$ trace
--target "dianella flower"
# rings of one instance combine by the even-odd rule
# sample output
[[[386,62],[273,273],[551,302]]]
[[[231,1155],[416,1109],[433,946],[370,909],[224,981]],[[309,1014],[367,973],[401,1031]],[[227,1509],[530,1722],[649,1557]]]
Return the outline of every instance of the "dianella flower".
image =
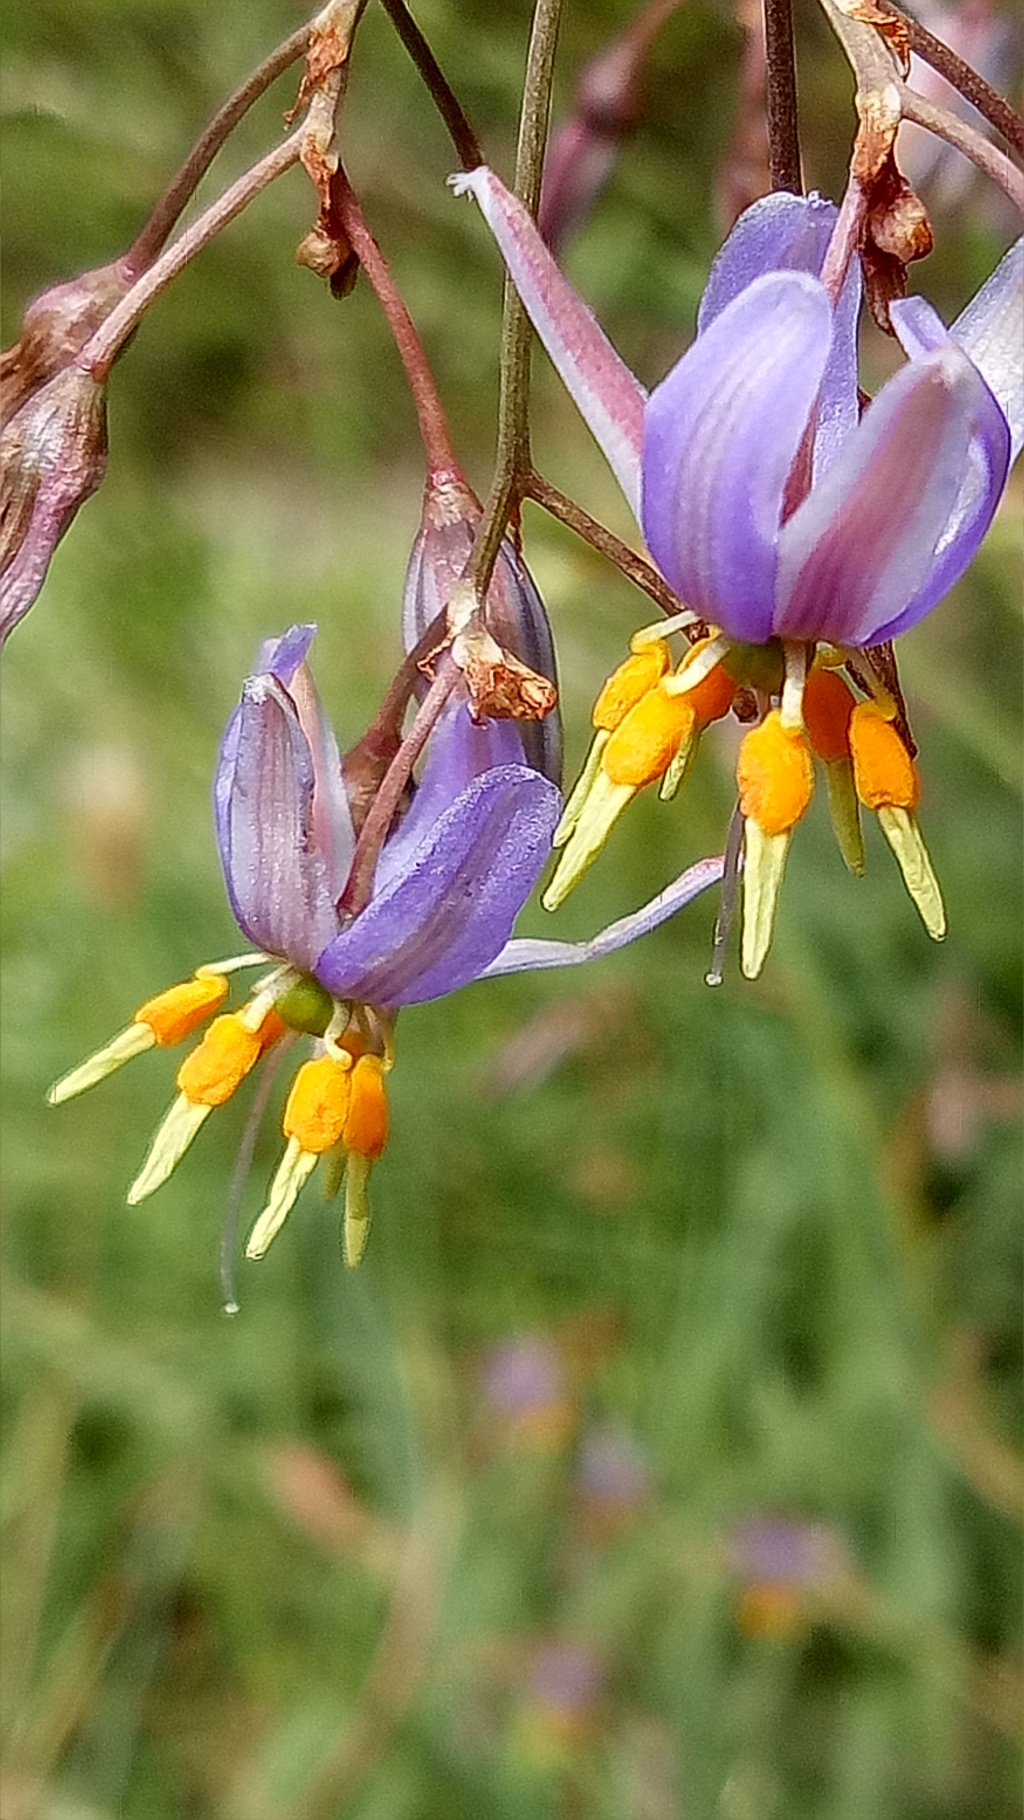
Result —
[[[363,1252],[368,1222],[367,1180],[389,1133],[386,1079],[394,1060],[394,1027],[399,1009],[451,993],[475,980],[534,967],[581,963],[624,944],[670,915],[722,875],[720,861],[702,861],[651,904],[585,944],[510,940],[514,920],[540,875],[562,804],[558,786],[526,760],[515,721],[474,722],[465,695],[454,697],[429,738],[423,770],[406,812],[394,822],[379,854],[369,902],[356,916],[339,911],[354,854],[355,834],[336,739],[319,703],[307,658],[315,627],[296,626],[263,647],[222,741],[213,794],[217,843],[233,917],[256,952],[198,967],[194,979],[174,985],[140,1007],[126,1031],[50,1089],[55,1104],[85,1089],[140,1052],[181,1042],[207,1023],[206,1032],[177,1070],[178,1094],[127,1197],[138,1203],[165,1181],[213,1109],[230,1098],[248,1074],[301,1036],[311,1039],[314,1053],[297,1069],[281,1121],[286,1149],[246,1248],[251,1259],[263,1255],[318,1161],[324,1161],[327,1188],[336,1188],[345,1171],[345,1255],[355,1265]],[[230,975],[252,964],[264,969],[247,1001],[226,1010]]]
[[[812,799],[815,757],[824,764],[839,849],[853,872],[864,870],[860,808],[875,811],[930,935],[940,939],[946,928],[941,896],[917,823],[919,781],[892,699],[865,653],[909,629],[941,599],[970,562],[991,522],[1024,421],[1020,349],[1024,243],[1018,243],[950,332],[920,297],[892,305],[893,324],[909,359],[860,414],[855,350],[860,278],[851,270],[836,301],[819,278],[838,212],[821,198],[773,194],[742,215],[713,266],[700,309],[696,342],[648,397],[554,263],[524,209],[483,167],[452,182],[477,198],[534,325],[617,476],[654,559],[682,603],[679,617],[635,635],[630,655],[598,698],[591,756],[555,833],[561,859],[542,901],[554,909],[601,848],[618,816],[641,788],[660,778],[663,796],[679,788],[707,725],[740,705],[752,725],[740,745],[737,773],[744,851],[743,971],[756,977],[767,954],[790,838]],[[678,630],[695,640],[677,663],[666,640]]]

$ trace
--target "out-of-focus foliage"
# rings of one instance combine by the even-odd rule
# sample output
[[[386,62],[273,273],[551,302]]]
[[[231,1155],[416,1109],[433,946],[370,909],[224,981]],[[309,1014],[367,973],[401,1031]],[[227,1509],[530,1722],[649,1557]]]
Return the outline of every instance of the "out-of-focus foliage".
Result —
[[[971,574],[901,651],[926,781],[922,818],[948,896],[951,936],[928,943],[880,840],[861,883],[843,873],[819,802],[795,838],[776,945],[760,984],[704,988],[713,906],[701,902],[639,947],[590,972],[493,983],[401,1017],[392,1142],[374,1180],[375,1225],[362,1271],[342,1268],[335,1211],[309,1190],[265,1261],[241,1271],[241,1317],[220,1315],[215,1253],[243,1106],[213,1119],[170,1186],[136,1210],[122,1196],[172,1088],[168,1057],[151,1056],[59,1113],[43,1107],[45,1085],[123,1024],[151,991],[239,944],[220,888],[208,803],[215,744],[258,640],[300,618],[320,621],[317,672],[343,738],[360,732],[397,661],[397,594],[417,519],[420,472],[412,414],[368,287],[337,303],[291,257],[313,214],[309,185],[295,172],[258,202],[154,307],[113,377],[110,474],[57,554],[42,599],[10,643],[3,680],[5,1195],[3,1807],[10,1820],[332,1820],[1000,1820],[1017,1812],[1020,1618],[1019,486]],[[6,343],[33,291],[119,251],[217,101],[299,16],[282,6],[45,0],[6,12]],[[633,366],[653,382],[685,343],[718,231],[711,199],[732,124],[739,34],[726,11],[688,0],[652,56],[646,117],[568,263]],[[361,27],[343,133],[346,163],[427,342],[471,476],[488,484],[501,272],[480,218],[445,189],[451,149],[383,14],[371,4]],[[730,804],[727,752],[711,738],[679,804],[638,803],[557,924],[590,933],[720,843]],[[585,750],[592,694],[650,605],[532,509],[525,536],[559,639],[570,766]],[[419,15],[499,170],[509,170],[528,9],[430,2]],[[849,146],[849,81],[837,48],[814,14],[799,22],[808,178],[835,193]],[[541,468],[626,532],[611,479],[539,358],[535,444]],[[963,215],[936,218],[939,249],[920,281],[952,313],[996,260],[1007,224],[975,189]],[[568,10],[557,92],[625,17],[608,3]],[[256,110],[214,171],[225,179],[275,138],[289,80]],[[257,1150],[250,1214],[278,1154],[271,1129]],[[876,336],[864,351],[872,386],[893,360]]]

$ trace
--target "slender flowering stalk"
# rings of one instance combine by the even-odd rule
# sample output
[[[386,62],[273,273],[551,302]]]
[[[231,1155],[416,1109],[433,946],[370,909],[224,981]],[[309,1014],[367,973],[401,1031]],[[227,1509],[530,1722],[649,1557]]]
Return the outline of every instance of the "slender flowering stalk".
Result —
[[[377,856],[370,896],[355,916],[338,908],[357,846],[337,743],[317,696],[306,658],[315,628],[298,625],[264,647],[222,741],[213,796],[218,845],[231,909],[256,953],[207,967],[141,1006],[127,1030],[50,1090],[54,1104],[72,1097],[145,1050],[182,1041],[206,1024],[206,1033],[177,1070],[178,1094],[128,1195],[139,1202],[165,1181],[212,1112],[297,1031],[312,1039],[313,1052],[294,1077],[283,1115],[285,1151],[247,1245],[248,1257],[262,1257],[319,1161],[331,1189],[345,1177],[344,1246],[348,1264],[359,1263],[369,1226],[368,1178],[388,1138],[387,1076],[394,1060],[394,1026],[399,1009],[445,995],[480,978],[595,959],[651,930],[721,876],[721,863],[712,859],[692,868],[656,900],[586,944],[517,941],[511,929],[545,862],[561,804],[556,784],[527,763],[517,721],[473,721],[465,693],[448,700],[428,735],[423,770],[404,814],[394,816]],[[247,1001],[227,1010],[228,976],[249,963],[263,969]]]
[[[697,341],[648,398],[553,262],[528,216],[489,170],[454,180],[477,199],[540,336],[635,509],[649,550],[676,595],[713,630],[708,644],[672,667],[658,627],[634,638],[633,655],[597,703],[592,753],[555,834],[563,852],[543,900],[555,908],[590,863],[637,790],[658,779],[671,795],[689,766],[703,727],[730,707],[730,690],[753,690],[764,704],[763,720],[741,743],[737,779],[745,833],[743,970],[755,977],[767,954],[791,835],[811,801],[815,752],[831,769],[830,801],[844,858],[861,870],[859,804],[874,809],[930,934],[942,937],[946,915],[916,820],[919,786],[911,759],[894,725],[897,704],[880,687],[866,700],[834,673],[860,650],[892,640],[932,609],[970,562],[995,512],[1024,419],[1018,346],[1024,253],[1019,243],[950,332],[920,298],[892,305],[892,321],[910,359],[860,417],[856,371],[857,272],[847,270],[850,239],[831,203],[778,193],[742,215],[714,265],[700,309]]]

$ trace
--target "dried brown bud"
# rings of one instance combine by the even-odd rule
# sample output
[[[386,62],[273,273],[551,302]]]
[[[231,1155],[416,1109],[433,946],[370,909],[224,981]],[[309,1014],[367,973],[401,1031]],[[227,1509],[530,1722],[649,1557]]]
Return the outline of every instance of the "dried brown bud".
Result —
[[[931,253],[933,242],[932,230],[924,205],[900,172],[891,150],[869,187],[869,201],[861,243],[861,257],[867,300],[876,323],[889,335],[893,333],[889,318],[889,304],[906,295],[906,265]]]
[[[105,386],[72,365],[38,388],[6,424],[0,438],[0,643],[30,608],[43,582],[53,552],[82,501],[98,487],[105,471],[107,451]]]
[[[120,260],[50,288],[30,303],[24,314],[19,341],[0,355],[0,415],[6,423],[30,395],[73,361],[87,341],[125,295],[133,280]]]
[[[475,719],[513,719],[521,721],[541,721],[553,711],[558,701],[557,690],[552,683],[499,646],[487,633],[475,637],[471,633],[455,641],[452,654],[462,670],[470,698],[470,708]]]
[[[538,721],[536,727],[522,727],[527,761],[557,783],[561,774],[561,732],[559,716],[553,710],[557,701],[553,642],[545,608],[530,573],[508,538],[502,543],[487,594],[485,613],[492,655],[497,662],[518,663],[526,675],[535,676],[546,688],[547,707],[534,714],[513,713],[512,718]],[[450,471],[433,476],[427,486],[420,529],[409,562],[403,602],[403,638],[407,652],[417,646],[431,627],[437,625],[437,648],[445,643],[444,617],[469,559],[480,514],[479,502],[460,473]],[[481,699],[488,695],[487,686],[481,683]]]
[[[331,293],[340,299],[350,294],[357,280],[360,263],[343,230],[335,223],[328,223],[322,214],[314,227],[305,235],[296,248],[295,263],[311,270],[319,277],[328,281]]]

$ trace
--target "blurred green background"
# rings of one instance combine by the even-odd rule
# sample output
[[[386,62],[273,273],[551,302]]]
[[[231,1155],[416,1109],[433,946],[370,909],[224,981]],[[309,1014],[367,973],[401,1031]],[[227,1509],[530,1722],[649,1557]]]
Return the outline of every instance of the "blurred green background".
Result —
[[[298,619],[319,621],[316,673],[344,745],[361,732],[398,660],[397,603],[422,485],[412,412],[368,286],[339,303],[292,256],[313,215],[310,186],[293,172],[256,203],[153,307],[110,386],[110,473],[58,552],[40,602],[11,642],[3,670],[4,1094],[3,1816],[19,1820],[1001,1820],[1020,1811],[1020,482],[970,574],[900,652],[924,770],[923,826],[948,897],[950,938],[930,945],[875,829],[863,882],[844,873],[819,801],[795,838],[777,937],[761,982],[703,986],[715,906],[704,899],[641,945],[592,970],[483,985],[401,1017],[392,1140],[373,1181],[375,1220],[364,1268],[342,1268],[335,1210],[310,1187],[264,1262],[239,1269],[241,1315],[221,1315],[216,1250],[244,1104],[213,1118],[169,1186],[135,1210],[123,1196],[173,1088],[170,1058],[151,1055],[59,1113],[44,1107],[46,1085],[114,1032],[152,991],[239,945],[220,885],[208,804],[215,745],[259,640]],[[120,252],[210,111],[301,14],[268,0],[217,8],[192,0],[43,0],[5,13],[6,345],[36,290]],[[721,223],[715,202],[735,116],[741,35],[728,9],[690,0],[662,32],[650,63],[646,115],[567,262],[627,358],[653,383],[686,344]],[[478,213],[444,188],[454,155],[383,13],[371,4],[361,27],[342,135],[347,166],[426,340],[471,479],[486,488],[492,449],[501,271]],[[581,936],[643,901],[685,863],[720,846],[730,806],[728,735],[710,739],[680,803],[639,802],[555,925],[531,906],[521,927]],[[570,776],[586,748],[593,693],[651,607],[559,527],[529,507],[525,542],[559,640]],[[498,169],[509,174],[529,9],[428,1],[417,11]],[[808,179],[836,194],[850,145],[850,79],[824,24],[809,7],[798,18]],[[542,470],[628,536],[615,486],[543,359],[537,358],[535,446]],[[976,188],[935,222],[940,246],[920,279],[951,314],[991,267],[1011,232],[996,199]],[[565,20],[556,98],[628,12],[594,0]],[[273,142],[294,86],[287,76],[237,133],[203,196]],[[252,1217],[280,1146],[268,1122],[244,1210]],[[894,357],[873,332],[865,342],[866,383],[877,386]]]

